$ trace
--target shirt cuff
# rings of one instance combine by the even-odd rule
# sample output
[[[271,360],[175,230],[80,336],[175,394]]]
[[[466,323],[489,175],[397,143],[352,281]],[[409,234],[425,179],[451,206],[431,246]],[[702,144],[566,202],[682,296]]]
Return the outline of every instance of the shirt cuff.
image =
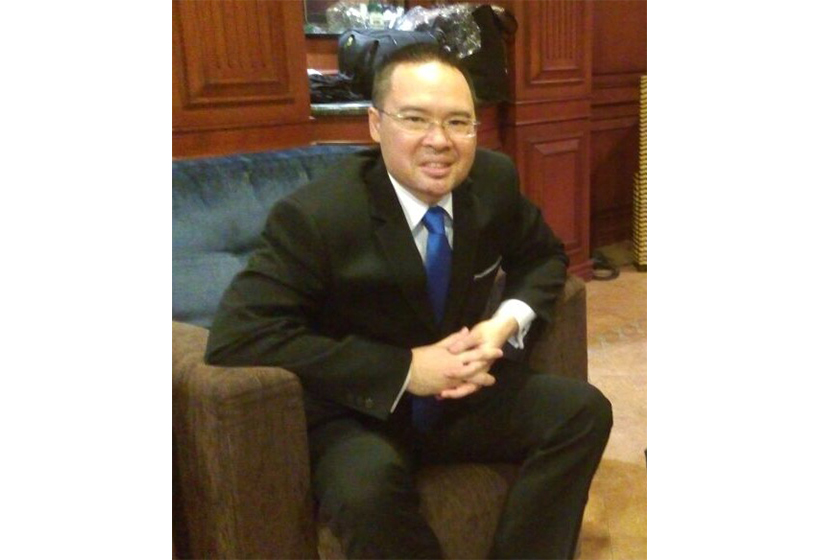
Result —
[[[536,317],[536,314],[530,306],[523,301],[515,299],[510,299],[502,302],[494,314],[493,318],[501,318],[506,319],[512,317],[517,321],[519,327],[518,332],[509,338],[507,342],[515,348],[520,349],[524,348],[524,339],[533,321]]]
[[[406,390],[409,383],[410,377],[410,368],[407,374],[402,388],[399,393],[390,410],[391,414],[396,409],[402,397]]]

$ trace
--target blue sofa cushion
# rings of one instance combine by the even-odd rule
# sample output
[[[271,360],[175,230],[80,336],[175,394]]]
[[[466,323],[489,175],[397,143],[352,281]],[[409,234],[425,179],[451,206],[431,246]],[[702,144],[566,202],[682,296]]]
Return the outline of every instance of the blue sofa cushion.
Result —
[[[322,145],[271,152],[173,161],[173,232],[173,320],[209,327],[224,291],[237,272],[241,270],[256,247],[268,213],[274,203],[334,164],[342,157],[366,148],[358,145]]]

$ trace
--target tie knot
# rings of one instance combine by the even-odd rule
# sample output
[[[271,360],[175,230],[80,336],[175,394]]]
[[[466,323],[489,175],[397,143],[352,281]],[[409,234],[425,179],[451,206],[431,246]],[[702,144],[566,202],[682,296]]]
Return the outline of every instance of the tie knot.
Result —
[[[445,213],[444,209],[438,206],[435,206],[428,209],[422,220],[425,227],[431,232],[437,234],[445,234],[444,223],[444,217]]]

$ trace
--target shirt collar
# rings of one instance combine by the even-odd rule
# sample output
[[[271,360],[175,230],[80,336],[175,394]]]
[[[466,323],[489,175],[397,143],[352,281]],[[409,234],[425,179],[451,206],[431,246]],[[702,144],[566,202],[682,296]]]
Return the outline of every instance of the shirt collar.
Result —
[[[400,184],[389,172],[388,174],[408,223],[413,231],[420,223],[430,206],[418,198],[407,189]],[[452,194],[450,191],[435,205],[443,208],[450,220],[453,220],[453,213]]]

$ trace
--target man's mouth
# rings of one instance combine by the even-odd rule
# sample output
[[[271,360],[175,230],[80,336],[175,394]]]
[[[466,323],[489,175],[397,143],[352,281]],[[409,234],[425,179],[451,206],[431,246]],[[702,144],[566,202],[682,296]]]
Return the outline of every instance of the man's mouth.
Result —
[[[421,170],[427,175],[434,178],[441,178],[447,176],[453,164],[446,162],[441,162],[429,161],[431,162],[426,162],[420,165]]]

